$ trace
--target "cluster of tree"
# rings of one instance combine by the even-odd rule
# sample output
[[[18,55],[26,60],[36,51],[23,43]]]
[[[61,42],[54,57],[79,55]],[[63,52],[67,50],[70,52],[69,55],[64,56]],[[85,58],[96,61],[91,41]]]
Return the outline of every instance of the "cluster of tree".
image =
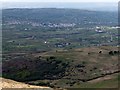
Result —
[[[109,55],[116,55],[120,54],[120,51],[109,51]]]
[[[37,58],[31,58],[29,57],[28,59],[24,58],[19,58],[12,60],[8,61],[4,61],[3,63],[3,67],[2,69],[3,71],[2,70],[3,77],[8,78],[19,81],[25,81],[38,80],[49,79],[51,80],[58,79],[64,76],[64,71],[65,73],[66,68],[68,65],[68,63],[62,61],[65,61],[63,60],[57,59],[57,58],[53,56],[49,56],[51,57],[46,58],[46,60],[40,57],[39,60],[37,56]]]

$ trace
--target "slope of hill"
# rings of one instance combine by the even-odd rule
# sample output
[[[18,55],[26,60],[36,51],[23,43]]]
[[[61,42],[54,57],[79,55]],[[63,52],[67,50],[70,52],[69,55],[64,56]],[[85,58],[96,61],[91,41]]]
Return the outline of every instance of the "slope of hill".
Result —
[[[30,85],[18,82],[8,79],[2,78],[0,78],[0,79],[2,82],[3,83],[0,82],[0,86],[3,88],[39,88],[39,90],[44,90],[42,89],[47,90],[53,90],[53,89],[48,87],[38,86]]]
[[[11,56],[13,56],[14,57],[3,62],[3,77],[13,79],[13,80],[26,82],[29,84],[44,86],[55,87],[69,88],[70,87],[79,87],[79,85],[84,84],[92,80],[103,77],[107,75],[112,75],[112,74],[120,72],[118,68],[118,55],[120,54],[117,47],[104,46],[100,47],[82,48],[78,49],[64,50],[51,51],[42,53],[35,53],[22,55],[22,58],[21,56],[17,56],[17,54],[9,54],[8,57]],[[75,85],[77,84],[78,86]]]

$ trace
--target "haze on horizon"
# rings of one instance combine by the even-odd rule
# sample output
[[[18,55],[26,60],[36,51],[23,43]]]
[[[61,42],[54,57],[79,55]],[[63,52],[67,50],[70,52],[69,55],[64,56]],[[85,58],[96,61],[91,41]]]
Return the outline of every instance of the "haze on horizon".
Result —
[[[117,11],[118,9],[118,3],[116,2],[60,2],[62,3],[56,2],[2,2],[2,7],[3,9],[12,8],[65,8],[80,9],[92,10],[99,11]]]
[[[49,0],[49,2],[118,2],[120,0]],[[1,2],[48,2],[48,0],[24,0],[26,1],[22,0],[24,1],[18,0],[1,0]]]
[[[120,0],[48,0],[50,1],[46,0],[21,0],[23,1],[19,0],[1,0],[0,2],[2,2],[2,6],[3,10],[5,8],[65,8],[80,9],[94,10],[105,11],[116,11],[118,7],[118,1]]]
[[[80,9],[90,10],[101,11],[117,11],[118,9],[118,3],[114,2],[115,3],[111,2],[60,2],[62,3],[56,2],[3,2],[2,5],[2,9],[13,8],[65,8]]]

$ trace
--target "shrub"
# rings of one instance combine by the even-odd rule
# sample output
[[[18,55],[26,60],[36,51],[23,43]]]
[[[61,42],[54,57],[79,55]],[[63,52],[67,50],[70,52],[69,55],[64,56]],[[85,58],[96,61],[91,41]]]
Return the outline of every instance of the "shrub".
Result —
[[[50,59],[55,59],[55,57],[54,56],[50,56]]]
[[[99,53],[102,53],[102,51],[99,51]]]
[[[111,51],[110,50],[109,55],[114,55],[114,53],[115,52]]]

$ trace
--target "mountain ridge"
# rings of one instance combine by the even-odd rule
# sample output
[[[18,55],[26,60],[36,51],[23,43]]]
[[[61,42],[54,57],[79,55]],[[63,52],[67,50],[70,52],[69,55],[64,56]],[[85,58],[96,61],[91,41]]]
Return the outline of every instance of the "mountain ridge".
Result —
[[[3,21],[4,21],[8,20],[7,21],[11,20],[16,21],[16,20],[23,21],[33,22],[42,23],[54,23],[52,24],[59,23],[70,23],[81,24],[88,25],[86,24],[94,25],[98,24],[103,25],[107,25],[105,24],[110,25],[117,25],[117,19],[118,21],[117,17],[118,18],[117,16],[118,14],[114,12],[95,11],[84,10],[76,9],[65,9],[49,8],[41,8],[33,9],[35,8],[29,9],[24,9],[26,8],[22,9],[18,8],[16,9],[3,9],[2,12],[3,17]],[[112,20],[112,24],[111,22]]]

